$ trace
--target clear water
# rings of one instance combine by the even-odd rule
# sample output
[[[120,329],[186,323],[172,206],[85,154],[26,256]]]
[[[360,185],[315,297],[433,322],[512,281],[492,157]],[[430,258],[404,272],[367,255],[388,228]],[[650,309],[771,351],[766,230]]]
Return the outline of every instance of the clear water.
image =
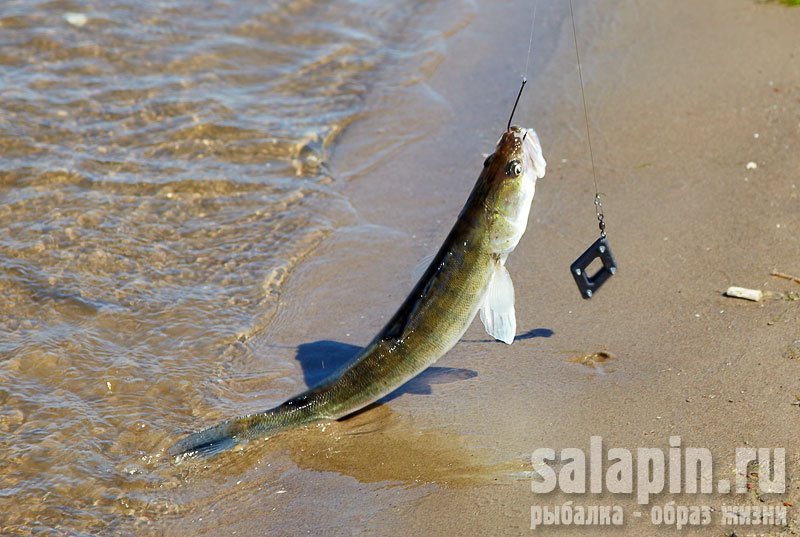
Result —
[[[183,518],[194,506],[224,504],[228,478],[241,484],[256,459],[206,475],[203,487],[186,485],[197,468],[171,465],[162,450],[194,425],[237,414],[241,400],[275,399],[301,386],[289,358],[270,360],[252,353],[246,342],[269,326],[284,282],[303,258],[349,215],[348,203],[337,190],[337,178],[327,165],[339,133],[366,114],[365,97],[375,84],[408,84],[418,73],[406,71],[404,62],[413,55],[436,55],[436,40],[445,30],[435,21],[456,2],[337,0],[201,0],[72,2],[6,0],[0,10],[0,416],[0,533],[7,535],[198,533],[195,519]],[[246,495],[255,506],[275,491],[254,481]]]

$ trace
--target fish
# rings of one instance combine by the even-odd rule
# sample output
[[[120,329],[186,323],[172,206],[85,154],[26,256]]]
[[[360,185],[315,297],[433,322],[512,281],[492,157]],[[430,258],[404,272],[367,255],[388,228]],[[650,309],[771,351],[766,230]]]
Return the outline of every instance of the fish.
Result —
[[[526,229],[537,180],[544,177],[546,166],[538,136],[533,129],[511,126],[510,121],[507,130],[501,135],[494,152],[485,159],[481,173],[453,227],[402,305],[375,338],[350,361],[319,384],[269,410],[232,419],[186,437],[169,447],[167,453],[176,457],[196,455],[210,457],[252,439],[269,437],[286,430],[304,425],[343,418],[381,399],[433,364],[459,341],[478,314],[487,332],[498,340],[512,344],[516,331],[515,300],[512,280],[505,266],[509,254],[515,249]]]

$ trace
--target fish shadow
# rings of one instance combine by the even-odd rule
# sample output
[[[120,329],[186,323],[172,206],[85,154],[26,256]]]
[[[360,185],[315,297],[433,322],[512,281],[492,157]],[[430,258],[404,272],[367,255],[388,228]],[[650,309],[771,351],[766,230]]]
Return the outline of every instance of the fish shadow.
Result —
[[[537,338],[548,338],[554,335],[554,331],[550,329],[544,328],[538,328],[536,329],[532,329],[526,332],[519,334],[515,336],[515,340],[521,340]]]
[[[362,348],[357,346],[329,340],[321,340],[314,342],[302,344],[297,347],[296,358],[302,368],[305,382],[307,386],[312,387],[317,385],[332,374],[345,368],[355,357]],[[469,369],[431,366],[370,406],[385,403],[404,394],[423,395],[431,395],[433,384],[445,384],[474,378],[479,374],[475,371]]]
[[[515,335],[514,341],[538,338],[548,338],[554,335],[554,331],[546,328],[536,328],[520,334]],[[494,339],[482,339],[478,340],[463,340],[470,342],[491,343],[495,342],[502,343],[501,341]]]

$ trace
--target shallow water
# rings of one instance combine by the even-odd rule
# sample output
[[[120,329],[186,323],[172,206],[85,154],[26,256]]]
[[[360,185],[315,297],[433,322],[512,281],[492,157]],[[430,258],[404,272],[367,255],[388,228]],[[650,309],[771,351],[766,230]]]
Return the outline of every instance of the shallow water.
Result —
[[[353,213],[327,163],[339,133],[365,113],[365,95],[377,85],[407,86],[426,76],[425,67],[441,57],[441,37],[470,17],[468,7],[445,19],[440,14],[458,1],[424,2],[336,0],[138,2],[117,0],[86,7],[67,1],[5,2],[0,14],[0,223],[0,408],[0,534],[142,534],[145,530],[186,532],[182,516],[199,504],[215,505],[226,498],[188,485],[193,470],[171,466],[162,450],[188,430],[240,412],[243,401],[264,407],[302,388],[291,351],[256,357],[247,341],[269,328],[284,283],[301,260],[338,226],[352,222]],[[205,479],[224,487],[226,479],[242,482],[242,470],[259,464],[257,458],[230,468],[234,457]],[[244,490],[256,499],[271,495],[259,482]],[[385,143],[370,158],[404,141],[384,132]]]

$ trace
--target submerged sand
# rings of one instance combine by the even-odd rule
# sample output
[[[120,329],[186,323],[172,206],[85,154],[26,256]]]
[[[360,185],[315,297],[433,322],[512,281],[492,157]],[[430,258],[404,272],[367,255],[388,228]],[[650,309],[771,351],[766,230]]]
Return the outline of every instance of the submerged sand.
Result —
[[[713,525],[682,530],[718,536],[734,528],[716,525],[722,504],[788,506],[791,525],[758,529],[765,534],[796,534],[793,509],[800,506],[797,397],[800,393],[800,301],[790,301],[800,284],[769,275],[773,269],[800,276],[800,40],[800,8],[743,0],[651,2],[612,0],[575,4],[599,188],[619,271],[591,301],[582,300],[568,271],[569,264],[597,237],[592,178],[567,2],[539,3],[528,85],[514,122],[538,130],[548,163],[547,175],[539,183],[528,232],[507,263],[516,287],[519,339],[511,346],[489,341],[478,321],[437,367],[385,403],[344,422],[292,433],[281,446],[270,444],[246,465],[220,468],[206,508],[196,510],[191,524],[200,535],[528,535],[533,505],[621,505],[626,512],[625,527],[538,528],[535,533],[642,535],[677,531],[649,523],[650,505],[707,505],[716,510]],[[340,361],[370,339],[409,292],[414,264],[441,243],[475,181],[484,157],[504,128],[526,55],[531,2],[478,2],[471,24],[448,37],[443,58],[417,92],[383,90],[367,103],[373,113],[347,130],[334,152],[333,175],[348,179],[340,190],[359,216],[335,232],[288,279],[275,320],[257,352],[269,352],[268,345],[308,342],[311,357],[334,348]],[[707,447],[715,456],[715,479],[729,476],[735,447],[785,447],[788,482],[783,495],[762,495],[756,487],[745,495],[658,495],[641,507],[632,495],[532,494],[529,457],[539,447],[588,449],[591,435],[602,436],[605,448],[667,447],[670,436],[680,436],[683,446]],[[759,304],[722,296],[730,284],[774,293]],[[402,141],[368,169],[361,165],[387,132]]]

